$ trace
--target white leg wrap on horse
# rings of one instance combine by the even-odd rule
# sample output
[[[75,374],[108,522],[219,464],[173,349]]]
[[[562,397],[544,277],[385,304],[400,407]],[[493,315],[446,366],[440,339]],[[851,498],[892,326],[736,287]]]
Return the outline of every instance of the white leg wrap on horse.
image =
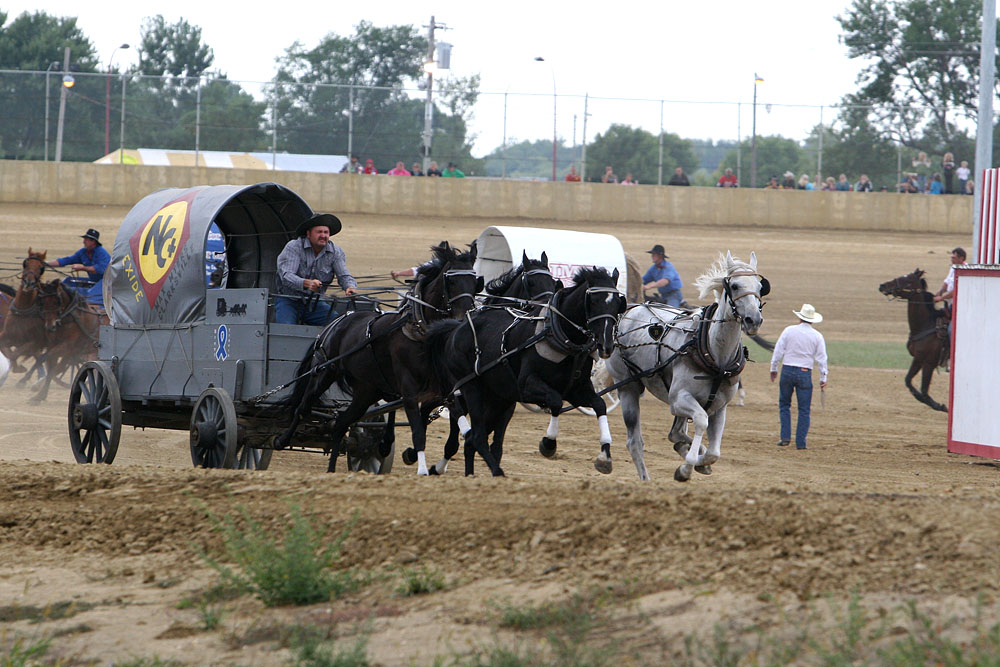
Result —
[[[463,415],[458,418],[457,423],[460,430],[461,436],[464,437],[468,434],[471,429],[471,425],[466,415]]]
[[[436,472],[440,475],[442,475],[446,473],[449,461],[449,459],[443,458],[435,465]]]
[[[418,471],[417,475],[428,475],[429,473],[428,468],[426,462],[426,456],[424,451],[420,451],[417,453]]]
[[[559,421],[557,416],[550,416],[550,421],[546,433],[546,437],[552,440],[556,440],[558,436],[559,428]]]
[[[685,458],[685,464],[693,466],[701,465],[703,456],[701,452],[701,446],[702,434],[696,433],[691,444],[690,448]]]
[[[612,440],[608,424],[608,419],[606,415],[603,415],[598,418],[598,424],[600,432],[600,444],[610,444]]]

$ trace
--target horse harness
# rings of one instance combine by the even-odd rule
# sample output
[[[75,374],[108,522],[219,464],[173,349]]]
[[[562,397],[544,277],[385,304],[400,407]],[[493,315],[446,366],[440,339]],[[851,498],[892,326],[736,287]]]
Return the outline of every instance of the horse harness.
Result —
[[[447,308],[439,308],[422,299],[420,293],[420,281],[415,282],[414,286],[405,296],[412,310],[412,320],[404,330],[404,335],[411,340],[418,342],[424,339],[428,333],[426,327],[428,323],[424,315],[424,308],[428,308],[438,314],[448,316],[453,315],[453,303],[461,298],[468,297],[474,301],[475,295],[469,292],[463,292],[450,297],[448,278],[465,275],[477,276],[476,272],[471,269],[451,269],[444,271],[440,274],[444,282],[443,286],[444,295],[447,299]]]
[[[49,331],[54,331],[61,325],[67,316],[71,316],[78,328],[95,347],[99,347],[99,339],[90,333],[80,318],[78,311],[84,311],[100,318],[100,312],[93,309],[83,302],[77,292],[68,290],[63,286],[57,286],[55,294],[58,298],[58,289],[62,287],[70,297],[69,303],[59,313],[52,325],[44,326]],[[40,307],[40,300],[36,300],[35,306],[39,306],[43,319],[47,313],[57,312],[55,310],[49,310]],[[52,296],[50,293],[45,296]]]

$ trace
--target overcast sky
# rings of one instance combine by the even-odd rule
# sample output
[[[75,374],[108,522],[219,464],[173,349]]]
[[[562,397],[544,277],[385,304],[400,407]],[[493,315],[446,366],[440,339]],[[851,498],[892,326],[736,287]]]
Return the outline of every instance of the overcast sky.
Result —
[[[743,0],[544,3],[515,0],[452,3],[385,0],[378,2],[305,2],[301,0],[235,3],[149,0],[82,3],[77,0],[17,1],[0,4],[11,20],[23,11],[41,10],[57,16],[77,16],[80,28],[94,43],[99,59],[106,63],[117,44],[138,44],[143,17],[162,14],[169,23],[184,18],[203,29],[203,41],[214,49],[216,67],[236,81],[267,81],[275,74],[275,60],[296,40],[311,48],[328,32],[350,36],[361,19],[381,26],[411,24],[424,32],[431,15],[450,29],[436,32],[439,40],[452,43],[452,73],[460,75],[481,74],[481,96],[471,127],[477,135],[474,154],[483,154],[502,143],[504,135],[504,91],[508,91],[507,139],[551,139],[553,131],[553,82],[557,91],[556,132],[568,143],[578,142],[583,138],[584,93],[589,93],[587,140],[615,121],[658,132],[663,104],[663,129],[690,138],[733,139],[751,134],[754,73],[765,79],[758,89],[757,133],[802,138],[820,119],[820,106],[833,104],[854,88],[861,62],[848,60],[836,18],[851,4],[846,0],[823,2],[775,0],[766,3]],[[135,48],[114,54],[115,64],[136,62]],[[822,120],[829,122],[835,114],[827,107]]]

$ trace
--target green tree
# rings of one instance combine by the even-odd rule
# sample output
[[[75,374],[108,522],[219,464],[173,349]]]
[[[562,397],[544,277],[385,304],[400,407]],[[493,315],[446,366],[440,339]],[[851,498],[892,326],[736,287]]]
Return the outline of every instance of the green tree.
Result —
[[[599,133],[587,148],[587,180],[599,181],[607,165],[611,165],[620,180],[629,172],[642,184],[656,184],[658,180],[659,154],[659,137],[647,131],[620,124],[612,124],[604,134]],[[663,183],[667,182],[676,166],[680,166],[688,173],[692,173],[698,166],[698,161],[692,150],[690,141],[671,133],[663,133]]]
[[[43,12],[23,13],[8,23],[8,15],[0,10],[0,69],[22,70],[26,73],[0,75],[0,150],[6,159],[40,159],[44,158],[46,76],[27,72],[44,72],[52,63],[56,63],[49,78],[50,113],[49,117],[50,159],[54,156],[57,125],[57,114],[65,46],[71,49],[71,65],[77,84],[67,91],[67,104],[65,116],[63,160],[95,159],[103,146],[104,81],[102,77],[84,75],[97,71],[97,62],[92,43],[77,26],[75,18],[56,17]]]
[[[858,76],[858,91],[844,97],[843,106],[865,106],[866,124],[882,137],[930,152],[949,150],[950,145],[960,137],[959,120],[975,121],[977,113],[979,76],[979,49],[981,17],[981,0],[952,0],[945,2],[930,0],[854,0],[844,15],[837,17],[844,32],[841,38],[851,58],[865,59],[868,63]]]
[[[757,188],[766,185],[770,176],[776,176],[780,181],[784,172],[789,171],[798,174],[803,172],[810,173],[815,171],[815,165],[810,168],[807,154],[796,141],[779,136],[757,136]],[[751,187],[751,177],[752,143],[749,138],[740,143],[741,157],[741,187]],[[727,167],[737,173],[737,150],[731,149],[722,161],[715,175],[716,179]]]
[[[552,139],[543,139],[532,141],[511,139],[505,152],[499,147],[490,152],[484,159],[486,176],[499,177],[505,174],[507,178],[522,179],[549,180],[552,175]],[[567,145],[561,139],[556,143],[557,179],[563,179],[568,172],[571,165],[576,165],[579,172],[580,147],[573,148]]]
[[[208,72],[214,61],[213,49],[202,42],[201,29],[182,19],[175,23],[167,23],[161,14],[144,20],[135,79],[128,86],[127,101],[131,120],[127,130],[127,143],[135,147],[194,149],[196,134],[199,130],[199,148],[206,150],[248,151],[263,148],[266,142],[262,127],[266,103],[256,102],[250,94],[218,72]],[[203,76],[215,77],[206,81]],[[200,129],[198,122],[200,104]]]

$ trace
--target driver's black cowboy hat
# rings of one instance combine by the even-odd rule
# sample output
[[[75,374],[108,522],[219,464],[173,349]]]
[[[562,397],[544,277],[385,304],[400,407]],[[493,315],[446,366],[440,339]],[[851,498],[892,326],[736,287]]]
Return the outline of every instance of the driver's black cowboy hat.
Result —
[[[86,239],[88,238],[94,240],[98,245],[102,245],[99,239],[99,232],[94,229],[88,229],[86,233],[80,237]]]
[[[318,213],[313,215],[298,226],[297,233],[300,237],[305,236],[310,229],[317,226],[328,226],[331,236],[335,235],[341,231],[342,225],[340,219],[333,215],[328,213]]]

